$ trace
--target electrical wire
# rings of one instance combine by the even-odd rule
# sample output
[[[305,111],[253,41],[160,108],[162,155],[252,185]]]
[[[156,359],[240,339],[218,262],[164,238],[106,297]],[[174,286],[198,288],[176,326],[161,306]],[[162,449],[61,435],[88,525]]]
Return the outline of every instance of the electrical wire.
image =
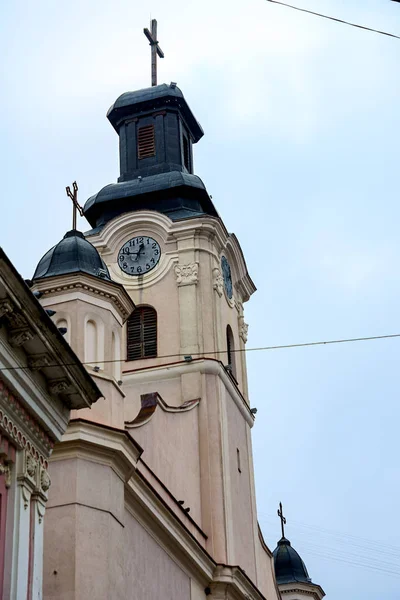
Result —
[[[331,340],[281,345],[247,348],[231,349],[230,352],[235,353],[264,351],[308,347],[326,345],[361,342],[388,339],[400,337],[400,333],[384,335]],[[190,360],[193,360],[193,357],[202,358],[213,355],[227,354],[227,349],[216,351],[207,351],[195,353],[191,353]],[[126,359],[112,359],[110,360],[92,361],[80,362],[84,365],[94,365],[126,362]],[[175,353],[155,357],[159,359],[176,358],[185,358],[186,354],[182,353]],[[7,367],[1,367],[0,372],[3,371],[31,369],[28,364],[27,366]],[[45,366],[48,368],[67,366],[74,366],[76,363],[55,363]]]
[[[285,3],[278,0],[265,0],[268,2],[280,5],[302,12],[330,20],[343,24],[364,30],[387,36],[398,39],[400,39],[400,36],[387,32],[364,26],[341,19],[330,16],[302,8]]]

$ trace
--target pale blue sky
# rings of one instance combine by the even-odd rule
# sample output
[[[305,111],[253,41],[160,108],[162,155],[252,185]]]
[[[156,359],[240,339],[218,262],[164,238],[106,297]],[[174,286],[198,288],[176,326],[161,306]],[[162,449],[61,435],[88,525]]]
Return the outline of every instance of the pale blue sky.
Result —
[[[329,22],[259,0],[215,0],[138,3],[126,0],[19,1],[0,5],[1,96],[0,103],[2,218],[1,244],[24,277],[31,276],[39,259],[71,227],[71,209],[63,189],[77,178],[81,202],[118,176],[118,138],[104,115],[119,93],[149,84],[149,50],[142,32],[151,15],[159,20],[159,41],[167,57],[160,64],[160,82],[177,81],[206,133],[195,149],[195,165],[229,230],[237,234],[258,290],[245,310],[250,327],[248,347],[384,334],[399,333],[400,265],[398,186],[399,80],[400,41]],[[258,410],[253,438],[260,523],[271,549],[281,534],[275,508],[282,500],[288,521],[287,535],[304,559],[313,579],[324,587],[329,600],[397,600],[400,574],[399,455],[398,445],[400,339],[365,343],[253,353],[248,354],[251,402]],[[400,5],[386,0],[293,0],[297,5],[400,34]],[[351,563],[365,563],[392,573],[364,568]]]

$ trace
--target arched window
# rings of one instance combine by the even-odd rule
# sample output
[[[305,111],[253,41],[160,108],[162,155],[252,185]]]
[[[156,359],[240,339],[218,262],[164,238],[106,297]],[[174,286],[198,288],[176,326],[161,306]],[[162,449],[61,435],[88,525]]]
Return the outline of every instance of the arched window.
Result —
[[[157,314],[154,308],[147,306],[138,306],[129,318],[127,322],[127,361],[156,357],[157,355]]]
[[[235,354],[234,350],[235,350],[233,333],[230,325],[227,325],[226,334],[227,351],[228,365],[227,364],[228,369],[232,374],[236,380],[236,371]]]

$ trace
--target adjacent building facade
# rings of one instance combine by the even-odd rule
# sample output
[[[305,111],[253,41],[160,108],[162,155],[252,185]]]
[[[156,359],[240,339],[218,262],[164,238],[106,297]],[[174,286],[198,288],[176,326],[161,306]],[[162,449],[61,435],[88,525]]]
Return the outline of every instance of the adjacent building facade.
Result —
[[[42,597],[43,547],[43,522],[51,480],[49,473],[49,459],[55,444],[60,440],[67,427],[71,410],[90,406],[100,397],[101,393],[72,350],[4,253],[0,249],[0,599],[37,599]]]

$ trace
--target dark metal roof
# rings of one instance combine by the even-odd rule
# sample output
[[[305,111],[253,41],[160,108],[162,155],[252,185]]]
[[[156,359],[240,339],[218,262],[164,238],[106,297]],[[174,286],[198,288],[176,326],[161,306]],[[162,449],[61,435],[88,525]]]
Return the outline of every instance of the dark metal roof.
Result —
[[[95,247],[84,237],[83,233],[75,230],[68,231],[62,240],[45,254],[39,262],[37,267],[33,276],[33,280],[43,279],[42,278],[68,274],[79,272],[83,272],[107,280],[111,280],[108,269]]]
[[[87,200],[83,209],[86,218],[94,228],[102,226],[116,216],[128,212],[138,210],[153,210],[164,213],[173,220],[177,220],[206,214],[214,216],[218,215],[201,179],[197,176],[179,171],[172,171],[108,185],[103,188],[96,194]]]
[[[310,583],[311,579],[308,574],[307,568],[298,553],[292,548],[289,540],[283,537],[279,540],[277,548],[273,551],[276,580],[278,585],[287,583],[300,582]]]
[[[182,92],[177,86],[173,85],[162,84],[157,86],[124,93],[120,96],[117,99],[107,112],[107,117],[117,132],[118,132],[121,123],[125,117],[139,114],[145,112],[171,107],[179,109],[187,124],[193,136],[193,140],[195,143],[205,134],[193,114],[184,97]]]

